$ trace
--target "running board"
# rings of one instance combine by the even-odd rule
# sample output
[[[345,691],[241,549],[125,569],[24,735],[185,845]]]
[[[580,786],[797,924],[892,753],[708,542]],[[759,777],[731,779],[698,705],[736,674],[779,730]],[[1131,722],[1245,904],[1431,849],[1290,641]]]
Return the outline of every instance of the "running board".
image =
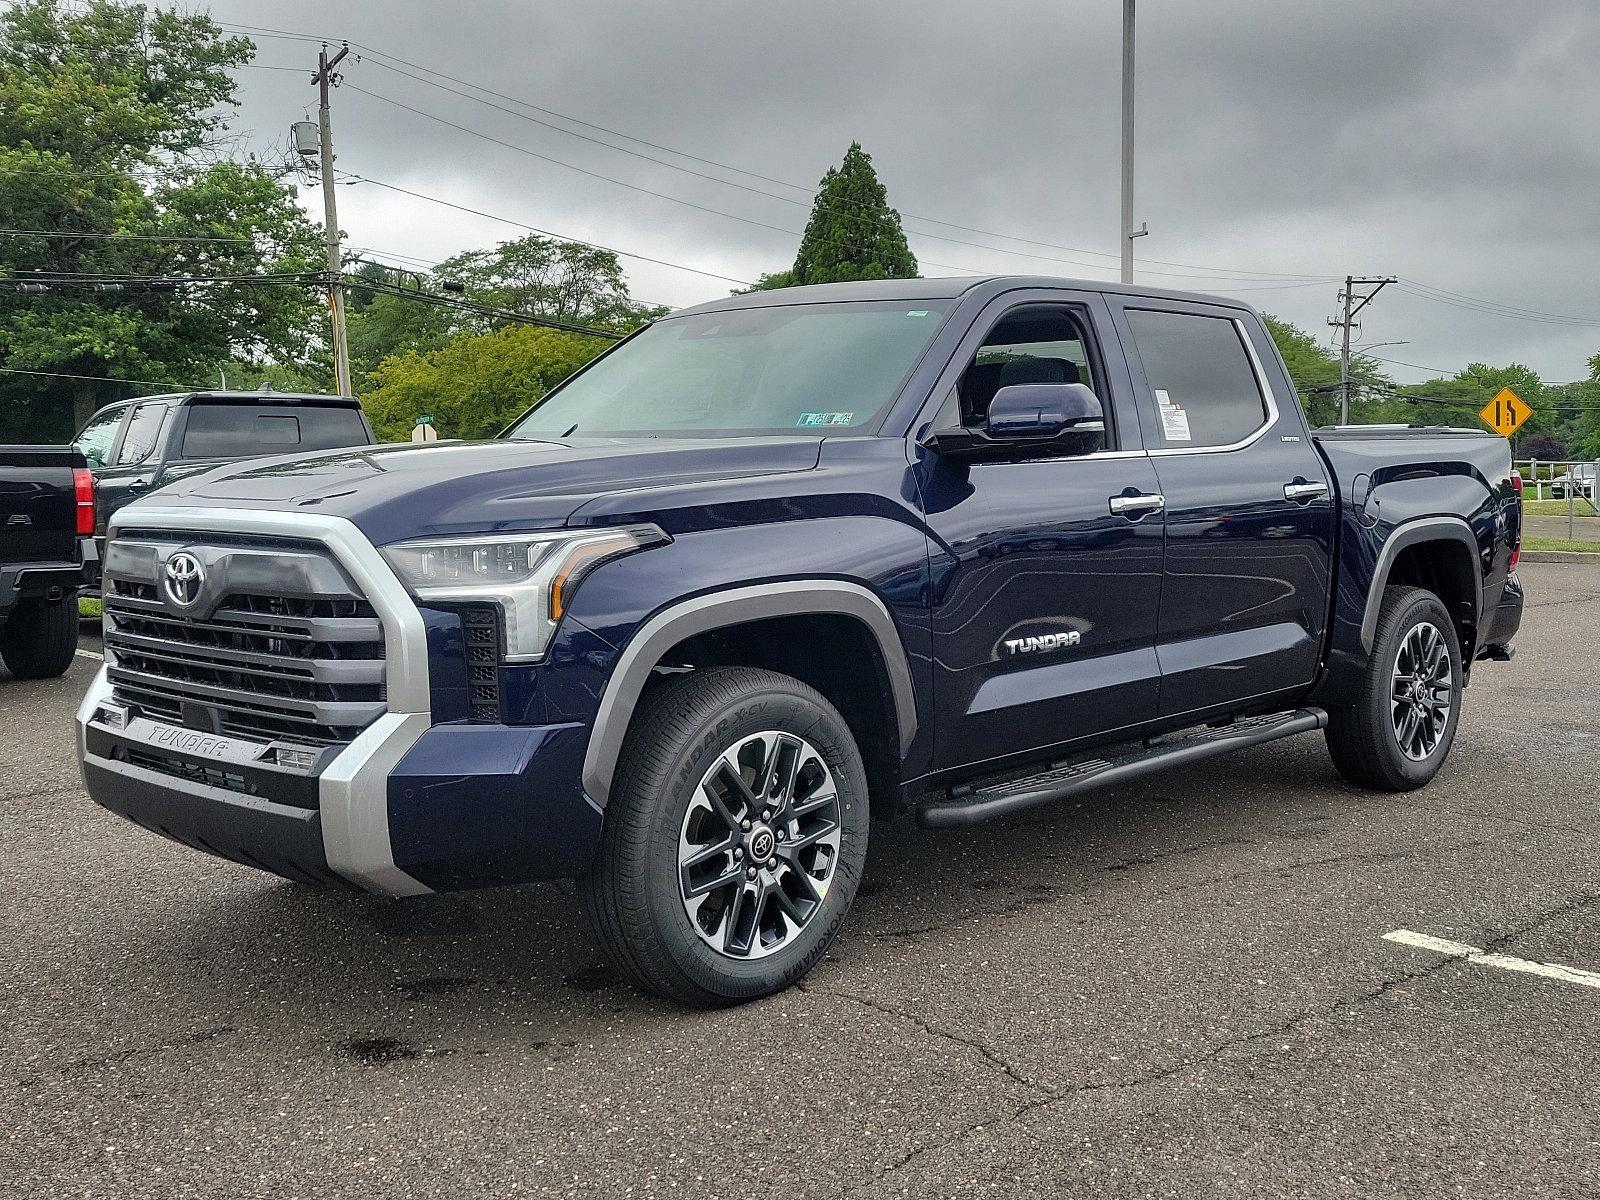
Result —
[[[1075,762],[1034,775],[985,788],[952,793],[952,799],[928,806],[918,811],[918,822],[925,827],[952,827],[972,825],[1017,813],[1035,806],[1126,781],[1172,767],[1189,764],[1237,750],[1326,727],[1328,716],[1322,709],[1304,708],[1238,720],[1221,727],[1210,727],[1159,741],[1150,747],[1115,759],[1096,758]]]

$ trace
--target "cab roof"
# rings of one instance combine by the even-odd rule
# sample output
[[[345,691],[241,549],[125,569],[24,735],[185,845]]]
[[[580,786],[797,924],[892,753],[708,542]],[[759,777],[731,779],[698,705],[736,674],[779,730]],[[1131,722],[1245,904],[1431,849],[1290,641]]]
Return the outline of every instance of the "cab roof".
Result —
[[[972,276],[876,280],[800,286],[737,294],[673,312],[670,317],[745,308],[846,301],[902,301],[915,303],[922,300],[955,299],[980,290],[994,294],[1016,289],[1045,287],[1188,301],[1251,309],[1248,303],[1222,296],[1132,285],[1111,281],[1023,275]]]

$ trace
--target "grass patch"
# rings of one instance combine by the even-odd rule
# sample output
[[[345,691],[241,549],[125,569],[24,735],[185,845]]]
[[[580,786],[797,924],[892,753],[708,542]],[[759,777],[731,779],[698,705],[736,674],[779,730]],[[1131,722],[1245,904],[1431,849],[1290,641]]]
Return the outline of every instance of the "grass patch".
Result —
[[[79,614],[81,618],[101,618],[103,610],[101,600],[97,598],[79,597]]]
[[[1554,552],[1568,552],[1600,554],[1600,541],[1572,541],[1556,538],[1525,536],[1522,541],[1523,551]]]
[[[1524,511],[1529,514],[1565,516],[1568,510],[1566,499],[1553,499],[1539,500],[1528,498],[1523,501]],[[1572,511],[1577,516],[1586,517],[1596,515],[1596,509],[1587,498],[1573,498]]]

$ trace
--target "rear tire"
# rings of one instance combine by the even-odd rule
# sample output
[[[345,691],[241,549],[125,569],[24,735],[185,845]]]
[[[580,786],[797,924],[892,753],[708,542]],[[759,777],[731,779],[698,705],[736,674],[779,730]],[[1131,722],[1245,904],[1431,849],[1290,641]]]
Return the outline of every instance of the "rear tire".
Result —
[[[1414,587],[1392,586],[1384,589],[1374,640],[1357,700],[1347,707],[1331,710],[1325,737],[1337,770],[1351,783],[1374,790],[1405,791],[1424,786],[1438,773],[1449,753],[1458,726],[1464,678],[1463,661],[1453,620],[1442,602],[1431,592]]]
[[[826,952],[852,904],[866,859],[870,807],[862,758],[844,719],[820,693],[794,678],[755,668],[717,667],[683,676],[661,686],[636,712],[609,797],[599,856],[578,887],[582,906],[600,947],[615,968],[643,989],[697,1008],[726,1006],[778,992],[803,977]]]
[[[0,632],[0,656],[15,677],[28,679],[56,677],[64,674],[73,662],[78,636],[78,607],[75,595],[55,602],[26,600],[19,603]]]

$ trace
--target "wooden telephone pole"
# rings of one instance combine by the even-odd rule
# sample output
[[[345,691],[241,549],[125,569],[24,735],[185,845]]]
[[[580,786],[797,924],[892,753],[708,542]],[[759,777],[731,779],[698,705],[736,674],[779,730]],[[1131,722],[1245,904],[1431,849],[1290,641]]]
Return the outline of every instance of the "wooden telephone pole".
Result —
[[[332,326],[332,337],[336,390],[342,396],[353,395],[346,330],[340,237],[336,202],[330,108],[330,90],[339,80],[333,69],[348,55],[349,48],[346,44],[331,59],[324,43],[319,56],[319,68],[313,79],[319,89],[319,111],[320,167],[325,216],[325,231],[327,251],[328,295]]]

